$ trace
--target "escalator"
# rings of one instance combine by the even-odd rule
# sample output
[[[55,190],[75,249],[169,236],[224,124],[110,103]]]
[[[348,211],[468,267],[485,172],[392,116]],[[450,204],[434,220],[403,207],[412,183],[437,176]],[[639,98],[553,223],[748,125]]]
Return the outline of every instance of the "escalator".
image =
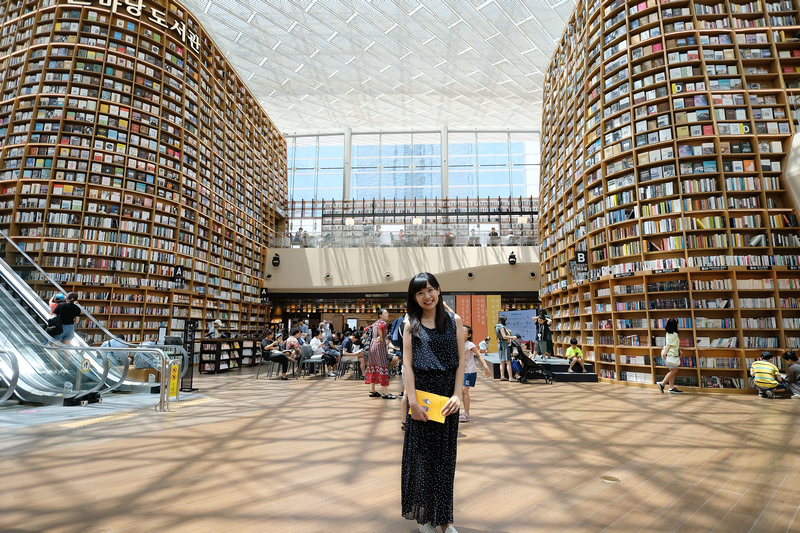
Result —
[[[19,373],[19,367],[16,356],[12,353],[4,350],[0,352],[0,405],[13,396],[18,381]]]
[[[88,347],[74,347],[51,345],[49,335],[18,305],[4,288],[0,287],[0,349],[13,355],[17,361],[19,374],[13,394],[25,403],[50,404],[64,403],[68,405],[99,401],[98,393],[104,385],[108,376],[109,362],[104,350]]]
[[[137,347],[124,343],[124,348],[90,348],[77,334],[72,342],[75,346],[66,346],[54,342],[44,330],[50,309],[41,297],[19,276],[17,271],[50,283],[54,292],[66,292],[8,238],[1,234],[17,253],[13,258],[16,269],[0,258],[0,331],[5,332],[8,325],[14,332],[0,335],[0,350],[4,349],[15,357],[19,365],[19,376],[14,394],[21,401],[35,403],[56,403],[62,398],[65,404],[99,401],[102,394],[116,389],[125,392],[151,391],[153,383],[128,379],[129,360],[138,355],[151,361],[154,366],[160,367],[166,351],[173,352],[167,357],[182,359],[181,369],[184,373],[188,367],[188,356],[181,346],[161,347],[157,346]],[[85,318],[111,338],[111,334],[84,309]],[[3,368],[0,357],[0,382],[8,380]],[[12,254],[6,245],[7,258]],[[0,387],[0,398],[4,393]],[[60,345],[52,348],[51,343]]]

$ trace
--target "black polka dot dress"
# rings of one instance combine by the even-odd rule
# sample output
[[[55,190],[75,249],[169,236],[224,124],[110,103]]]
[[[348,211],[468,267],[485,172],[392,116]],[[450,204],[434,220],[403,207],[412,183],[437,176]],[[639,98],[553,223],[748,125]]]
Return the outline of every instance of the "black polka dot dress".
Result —
[[[444,423],[417,421],[407,414],[402,465],[402,513],[405,518],[414,520],[421,524],[432,523],[435,527],[453,524],[453,492],[457,450],[458,413],[447,416]],[[458,366],[458,343],[454,316],[449,313],[443,333],[420,326],[420,338],[412,337],[413,368],[416,389],[449,397],[454,393],[456,373]]]

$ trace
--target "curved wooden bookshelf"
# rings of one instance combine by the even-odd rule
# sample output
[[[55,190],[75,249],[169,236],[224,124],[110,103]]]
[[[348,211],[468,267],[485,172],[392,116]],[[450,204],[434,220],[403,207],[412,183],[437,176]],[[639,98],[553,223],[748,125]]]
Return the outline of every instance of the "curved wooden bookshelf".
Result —
[[[546,74],[539,229],[543,275],[541,301],[555,316],[555,346],[562,354],[571,337],[577,337],[597,365],[601,380],[651,386],[667,372],[660,355],[666,319],[679,318],[683,358],[678,383],[692,390],[736,392],[748,390],[747,367],[765,349],[777,354],[788,348],[800,348],[800,231],[796,208],[783,180],[792,135],[799,130],[789,102],[800,94],[796,86],[800,76],[800,24],[797,0],[775,2],[611,0],[593,3],[579,2]]]
[[[259,300],[265,247],[274,233],[283,230],[287,201],[286,141],[193,15],[177,2],[162,0],[135,2],[0,0],[0,226],[68,289],[80,292],[88,309],[107,326],[132,342],[157,333],[159,326],[181,332],[186,318],[223,319],[229,327],[243,331],[261,329],[268,321],[268,310]],[[51,291],[31,275],[30,280],[45,298]],[[94,331],[85,329],[90,341],[102,340]]]

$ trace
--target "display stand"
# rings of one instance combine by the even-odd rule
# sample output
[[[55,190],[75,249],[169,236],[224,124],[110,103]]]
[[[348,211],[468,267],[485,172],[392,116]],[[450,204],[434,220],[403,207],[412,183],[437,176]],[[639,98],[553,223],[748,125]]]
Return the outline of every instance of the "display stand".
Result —
[[[198,324],[197,320],[188,320],[185,325],[183,338],[184,340],[183,346],[187,353],[187,360],[188,367],[181,381],[180,392],[192,392],[200,390],[193,387],[194,353],[194,347],[197,328]]]

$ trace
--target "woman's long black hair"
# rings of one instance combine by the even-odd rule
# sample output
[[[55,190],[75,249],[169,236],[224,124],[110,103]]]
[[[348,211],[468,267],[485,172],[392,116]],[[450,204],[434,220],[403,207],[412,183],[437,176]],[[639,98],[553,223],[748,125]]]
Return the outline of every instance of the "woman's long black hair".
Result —
[[[418,292],[422,290],[429,284],[435,289],[440,289],[440,285],[434,275],[430,273],[424,272],[418,274],[410,281],[407,298],[407,310],[409,317],[409,330],[412,336],[419,338],[419,331],[421,326],[422,308],[416,301],[415,297]],[[436,308],[436,316],[435,320],[436,330],[439,333],[443,333],[450,315],[445,311],[443,299],[440,292]]]
[[[678,331],[678,320],[674,318],[671,318],[667,321],[665,329],[666,333],[677,333]]]

